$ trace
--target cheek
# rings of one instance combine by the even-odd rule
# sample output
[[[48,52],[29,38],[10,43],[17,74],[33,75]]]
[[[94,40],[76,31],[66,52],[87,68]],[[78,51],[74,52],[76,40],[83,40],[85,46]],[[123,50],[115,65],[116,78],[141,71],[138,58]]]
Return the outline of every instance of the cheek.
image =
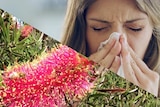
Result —
[[[98,38],[93,35],[87,34],[87,40],[88,46],[90,53],[91,54],[97,51],[98,47],[99,47],[100,41],[99,41],[96,39]]]
[[[152,35],[152,32],[143,32],[141,33],[140,34],[128,37],[128,43],[129,45],[140,58],[143,59],[144,55],[146,51]]]
[[[88,46],[90,53],[91,54],[96,52],[101,42],[105,41],[107,38],[105,35],[101,35],[93,31],[87,31],[86,33],[86,37]]]

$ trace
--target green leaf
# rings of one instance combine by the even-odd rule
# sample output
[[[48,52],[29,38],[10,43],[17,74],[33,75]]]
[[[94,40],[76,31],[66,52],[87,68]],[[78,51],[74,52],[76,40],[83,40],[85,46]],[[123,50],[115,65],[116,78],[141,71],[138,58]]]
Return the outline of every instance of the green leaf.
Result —
[[[18,43],[21,35],[20,29],[19,31],[16,27],[14,30],[13,28],[13,39],[14,37],[13,41],[16,43]]]

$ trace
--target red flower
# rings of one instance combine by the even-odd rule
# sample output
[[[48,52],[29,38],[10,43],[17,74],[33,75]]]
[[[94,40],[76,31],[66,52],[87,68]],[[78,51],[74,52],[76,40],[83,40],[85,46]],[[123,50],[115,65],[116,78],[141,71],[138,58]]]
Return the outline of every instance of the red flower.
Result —
[[[29,25],[24,25],[21,31],[22,37],[26,37],[33,31],[33,27]]]
[[[90,80],[94,80],[91,74],[94,73],[94,69],[93,62],[91,62],[86,58],[80,55],[69,47],[60,45],[58,49],[52,48],[54,49],[50,52],[44,54],[40,57],[32,62],[26,63],[21,65],[17,65],[10,68],[7,68],[3,76],[3,82],[6,86],[0,88],[0,96],[2,96],[2,101],[0,100],[1,104],[7,106],[12,107],[16,106],[37,107],[47,107],[45,106],[56,107],[54,106],[62,107],[67,105],[66,100],[66,99],[71,100],[76,100],[83,97],[89,91],[90,91],[93,86],[93,82]]]

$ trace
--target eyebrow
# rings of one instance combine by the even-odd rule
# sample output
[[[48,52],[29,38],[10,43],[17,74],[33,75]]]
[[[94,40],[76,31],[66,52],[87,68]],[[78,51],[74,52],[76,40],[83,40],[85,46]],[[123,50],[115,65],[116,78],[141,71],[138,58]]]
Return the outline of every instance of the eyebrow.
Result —
[[[89,18],[89,20],[91,20],[99,22],[108,24],[109,23],[113,23],[115,22],[110,22],[105,20],[92,18]],[[128,23],[132,23],[136,21],[143,20],[147,19],[145,18],[135,18],[137,19],[132,19],[125,22]]]
[[[95,21],[108,24],[108,23],[112,23],[113,22],[109,22],[105,20],[92,18],[89,18],[89,20]]]
[[[132,23],[136,21],[143,20],[147,19],[145,18],[136,18],[138,19],[134,19],[126,21],[126,23]]]

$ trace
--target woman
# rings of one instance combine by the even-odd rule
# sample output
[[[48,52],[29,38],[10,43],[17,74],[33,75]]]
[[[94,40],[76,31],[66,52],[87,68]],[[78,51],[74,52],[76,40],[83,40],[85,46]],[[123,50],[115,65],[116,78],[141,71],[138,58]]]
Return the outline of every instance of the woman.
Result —
[[[117,73],[120,66],[122,66],[125,78],[130,81],[151,93],[157,96],[158,94],[159,81],[159,77],[160,69],[159,70],[160,62],[160,6],[159,8],[160,2],[157,0],[97,0],[68,0],[68,6],[65,23],[65,28],[63,36],[62,43],[71,47],[81,53],[87,56],[92,60],[104,66],[105,68],[110,69],[116,73]],[[117,32],[121,34],[120,39],[116,40],[115,38],[110,39],[109,38],[109,35],[113,32]],[[97,50],[101,42],[105,41],[107,38],[108,40],[107,44],[99,51]]]

